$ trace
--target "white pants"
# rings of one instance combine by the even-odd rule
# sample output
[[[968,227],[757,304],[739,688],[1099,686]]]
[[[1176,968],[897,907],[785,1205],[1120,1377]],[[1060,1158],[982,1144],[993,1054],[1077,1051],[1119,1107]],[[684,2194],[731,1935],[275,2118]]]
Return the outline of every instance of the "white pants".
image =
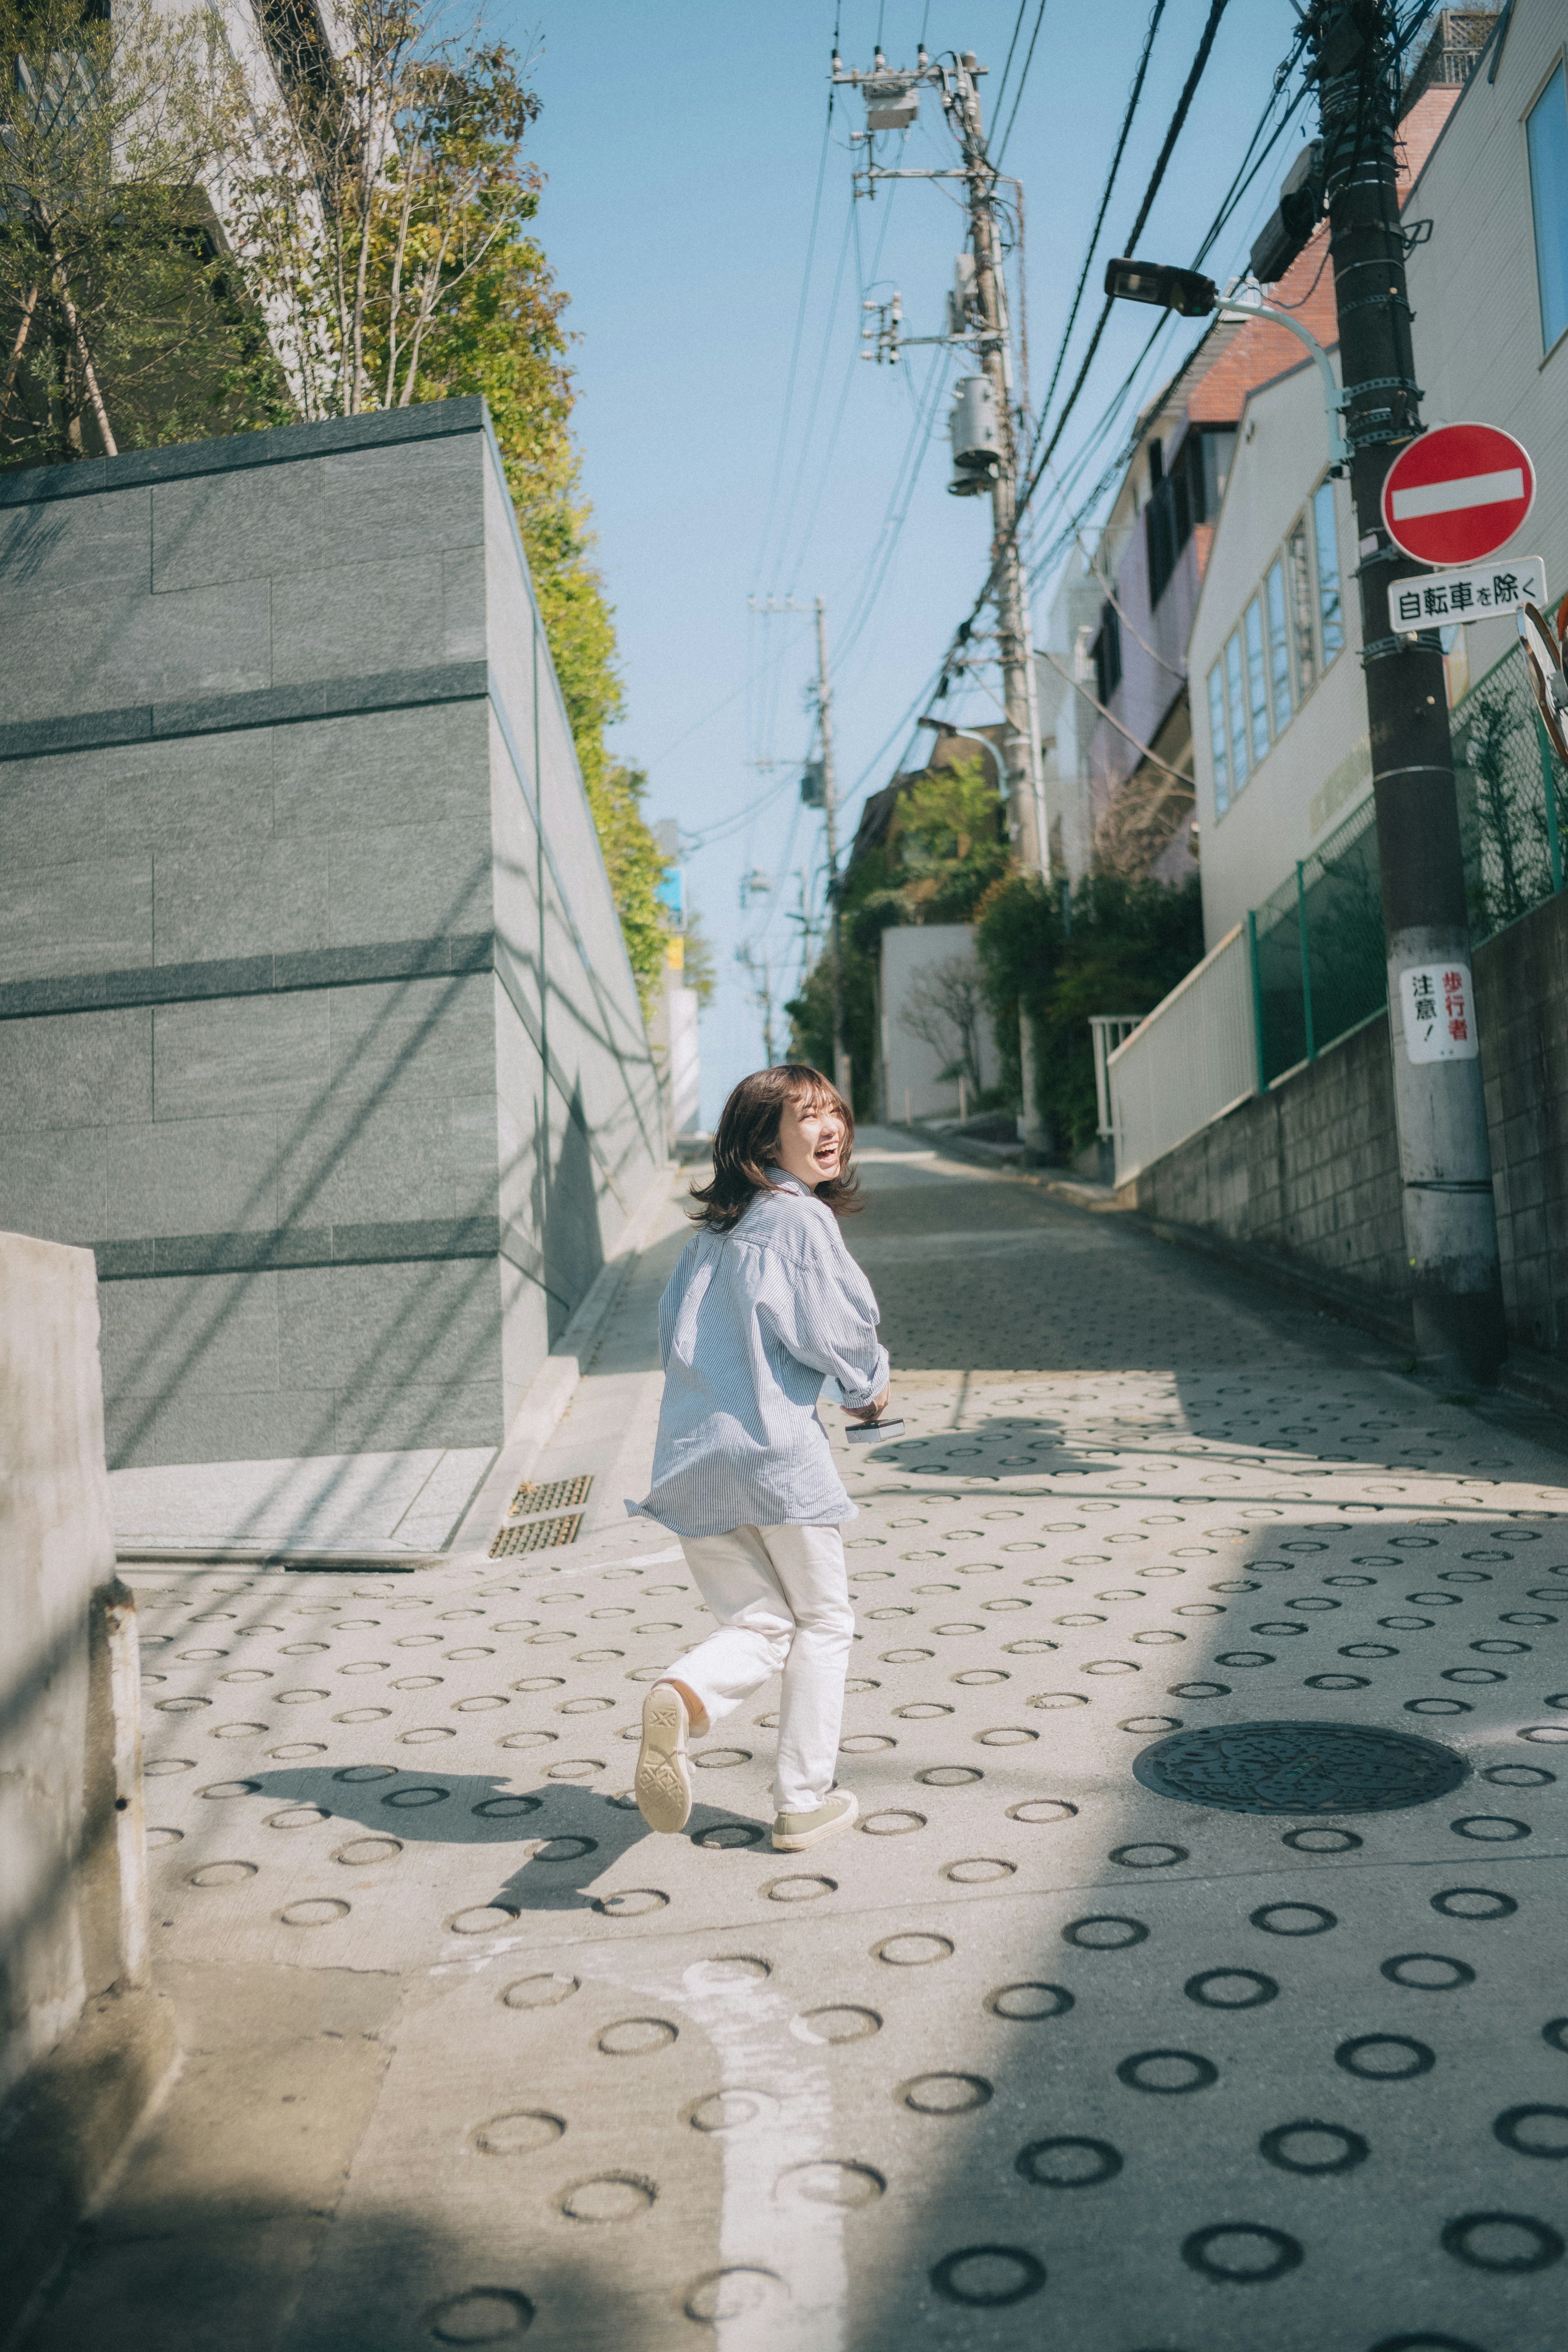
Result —
[[[837,1526],[781,1525],[770,1527],[743,1526],[714,1538],[680,1538],[687,1563],[718,1628],[670,1668],[668,1678],[683,1683],[699,1698],[711,1724],[722,1719],[776,1673],[784,1673],[773,1797],[777,1813],[808,1813],[822,1806],[834,1785],[847,1661],[854,1631],[841,1536]]]

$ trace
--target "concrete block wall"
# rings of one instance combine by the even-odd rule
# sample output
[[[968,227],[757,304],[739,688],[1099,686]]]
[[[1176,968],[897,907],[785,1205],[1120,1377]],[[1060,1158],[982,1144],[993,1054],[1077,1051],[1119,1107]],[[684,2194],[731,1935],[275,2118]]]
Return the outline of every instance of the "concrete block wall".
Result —
[[[133,1603],[117,1580],[104,1450],[96,1276],[91,1253],[0,1232],[0,1622],[5,1630],[0,1726],[0,2317],[14,2322],[58,2252],[60,2242],[174,2061],[170,2005],[147,1992],[148,1929],[140,1747],[140,1693]]]
[[[628,963],[483,403],[462,401],[0,478],[0,1224],[94,1248],[103,1290],[110,1457],[120,1465],[235,1461],[499,1444],[518,1399],[664,1160],[657,1085]]]
[[[1408,1294],[1386,1015],[1380,1014],[1262,1094],[1250,1097],[1137,1174],[1125,1192],[1142,1213],[1251,1245],[1344,1283],[1396,1313]],[[1568,891],[1549,900],[1475,951],[1474,969],[1508,1328],[1513,1346],[1568,1360]]]

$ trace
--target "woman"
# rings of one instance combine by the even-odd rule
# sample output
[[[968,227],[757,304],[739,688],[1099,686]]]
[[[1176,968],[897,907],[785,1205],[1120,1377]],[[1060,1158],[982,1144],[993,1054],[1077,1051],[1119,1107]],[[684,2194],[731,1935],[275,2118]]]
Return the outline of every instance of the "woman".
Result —
[[[687,1736],[701,1736],[782,1668],[773,1845],[787,1852],[811,1847],[856,1821],[856,1798],[833,1786],[852,1627],[840,1525],[855,1517],[815,1409],[826,1378],[833,1379],[850,1418],[874,1422],[888,1401],[889,1357],[877,1339],[878,1304],[838,1231],[838,1220],[861,1206],[849,1164],[854,1121],[847,1103],[816,1070],[793,1063],[752,1074],[733,1090],[718,1126],[712,1182],[693,1192],[699,1224],[659,1304],[660,1352],[666,1376],[650,1495],[633,1506],[674,1531],[717,1629],[675,1664],[646,1696],[635,1795],[650,1829],[679,1832],[692,1811]]]

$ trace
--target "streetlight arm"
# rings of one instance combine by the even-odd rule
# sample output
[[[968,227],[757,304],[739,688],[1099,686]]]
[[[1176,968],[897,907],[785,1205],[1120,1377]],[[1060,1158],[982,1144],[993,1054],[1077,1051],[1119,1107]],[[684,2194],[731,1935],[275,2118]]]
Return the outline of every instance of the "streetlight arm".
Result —
[[[1348,400],[1336,379],[1328,351],[1301,322],[1286,311],[1262,299],[1247,300],[1222,296],[1215,306],[1219,316],[1265,319],[1284,328],[1307,347],[1315,361],[1321,379],[1328,428],[1331,465],[1336,468],[1349,465],[1352,453],[1344,436],[1342,419]]]

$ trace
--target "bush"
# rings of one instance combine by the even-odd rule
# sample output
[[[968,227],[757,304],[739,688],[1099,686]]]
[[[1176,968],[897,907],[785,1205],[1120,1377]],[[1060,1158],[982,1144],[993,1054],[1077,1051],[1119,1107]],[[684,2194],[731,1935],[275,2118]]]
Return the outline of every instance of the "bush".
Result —
[[[1034,877],[1015,874],[991,887],[976,913],[976,940],[1006,1084],[1022,1098],[1018,1019],[1021,1007],[1035,1019],[1038,1100],[1058,1156],[1068,1159],[1094,1139],[1098,1123],[1089,1015],[1100,1013],[1147,1013],[1203,956],[1201,898],[1196,877],[1176,887],[1103,875],[1083,878],[1068,898]]]

